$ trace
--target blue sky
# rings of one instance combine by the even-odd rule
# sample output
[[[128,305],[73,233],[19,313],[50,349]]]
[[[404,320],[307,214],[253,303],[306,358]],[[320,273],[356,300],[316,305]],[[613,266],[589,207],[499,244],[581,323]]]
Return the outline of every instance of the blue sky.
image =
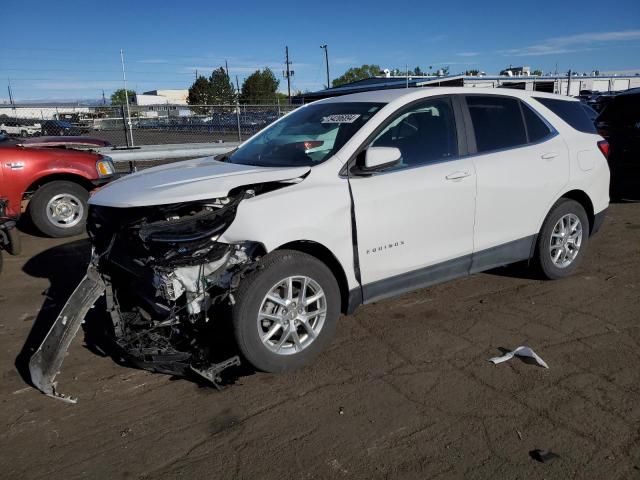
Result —
[[[196,0],[177,2],[145,1],[77,1],[3,0],[0,17],[0,102],[6,101],[8,77],[17,100],[37,99],[66,100],[99,98],[103,88],[107,96],[122,85],[119,49],[124,48],[129,86],[138,91],[165,88],[188,88],[196,72],[207,73],[228,61],[231,76],[242,79],[257,68],[268,66],[281,78],[280,91],[286,91],[286,82],[282,75],[285,45],[289,46],[294,71],[293,90],[321,89],[325,80],[324,60],[320,44],[328,44],[332,79],[350,67],[370,62],[389,68],[449,66],[452,74],[474,67],[492,74],[509,65],[527,65],[547,71],[572,69],[577,71],[640,72],[640,1],[612,1],[548,2],[489,1],[425,2],[325,0],[321,2],[273,2]]]

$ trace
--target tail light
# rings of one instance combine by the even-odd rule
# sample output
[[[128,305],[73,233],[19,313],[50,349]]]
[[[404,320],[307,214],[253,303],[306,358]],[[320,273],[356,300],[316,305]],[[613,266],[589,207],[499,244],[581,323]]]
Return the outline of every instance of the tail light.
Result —
[[[609,141],[603,140],[597,142],[597,145],[599,149],[605,157],[606,158],[608,159],[610,150],[610,146],[608,142]]]

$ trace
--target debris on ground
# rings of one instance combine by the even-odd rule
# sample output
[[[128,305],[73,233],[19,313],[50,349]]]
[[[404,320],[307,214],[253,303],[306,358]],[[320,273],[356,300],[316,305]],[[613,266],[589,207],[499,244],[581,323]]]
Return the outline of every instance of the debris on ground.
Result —
[[[530,457],[535,460],[542,463],[548,463],[552,461],[557,458],[560,458],[558,454],[556,454],[548,450],[535,449],[529,452]]]
[[[546,362],[533,351],[534,350],[527,346],[520,346],[515,349],[499,357],[494,357],[489,359],[490,362],[497,364],[507,361],[511,359],[515,356],[524,357],[528,357],[533,359],[541,366],[545,368],[549,368]]]

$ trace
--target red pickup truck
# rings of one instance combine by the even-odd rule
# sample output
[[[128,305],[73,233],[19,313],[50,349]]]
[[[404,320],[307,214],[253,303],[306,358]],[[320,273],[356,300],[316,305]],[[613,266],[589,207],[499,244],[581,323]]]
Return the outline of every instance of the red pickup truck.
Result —
[[[76,150],[72,148],[105,146],[109,144],[101,140],[84,137],[41,137],[25,140],[22,144],[0,147],[0,197],[8,198],[8,216],[16,216],[23,212],[28,214],[36,228],[46,235],[53,237],[63,237],[75,235],[83,232],[88,211],[87,203],[89,191],[115,178],[115,169],[110,158],[91,151]]]

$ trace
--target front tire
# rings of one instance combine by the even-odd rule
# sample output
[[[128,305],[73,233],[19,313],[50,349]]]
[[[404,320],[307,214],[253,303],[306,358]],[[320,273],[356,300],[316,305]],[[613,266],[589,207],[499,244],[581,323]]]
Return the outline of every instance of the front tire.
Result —
[[[234,296],[236,301],[232,313],[234,332],[239,349],[247,361],[257,369],[268,372],[281,372],[296,369],[310,362],[332,339],[340,312],[341,297],[337,281],[327,266],[313,256],[298,251],[282,250],[267,255],[259,268],[243,280]]]
[[[551,279],[558,279],[570,276],[577,270],[584,256],[589,238],[590,226],[587,214],[581,204],[571,199],[563,198],[556,203],[547,216],[537,240],[535,259],[538,268],[544,277]]]
[[[89,196],[88,191],[77,183],[66,181],[53,181],[38,189],[33,196],[29,205],[29,211],[32,222],[38,230],[48,236],[56,238],[74,236],[84,232],[88,209],[87,203]]]

